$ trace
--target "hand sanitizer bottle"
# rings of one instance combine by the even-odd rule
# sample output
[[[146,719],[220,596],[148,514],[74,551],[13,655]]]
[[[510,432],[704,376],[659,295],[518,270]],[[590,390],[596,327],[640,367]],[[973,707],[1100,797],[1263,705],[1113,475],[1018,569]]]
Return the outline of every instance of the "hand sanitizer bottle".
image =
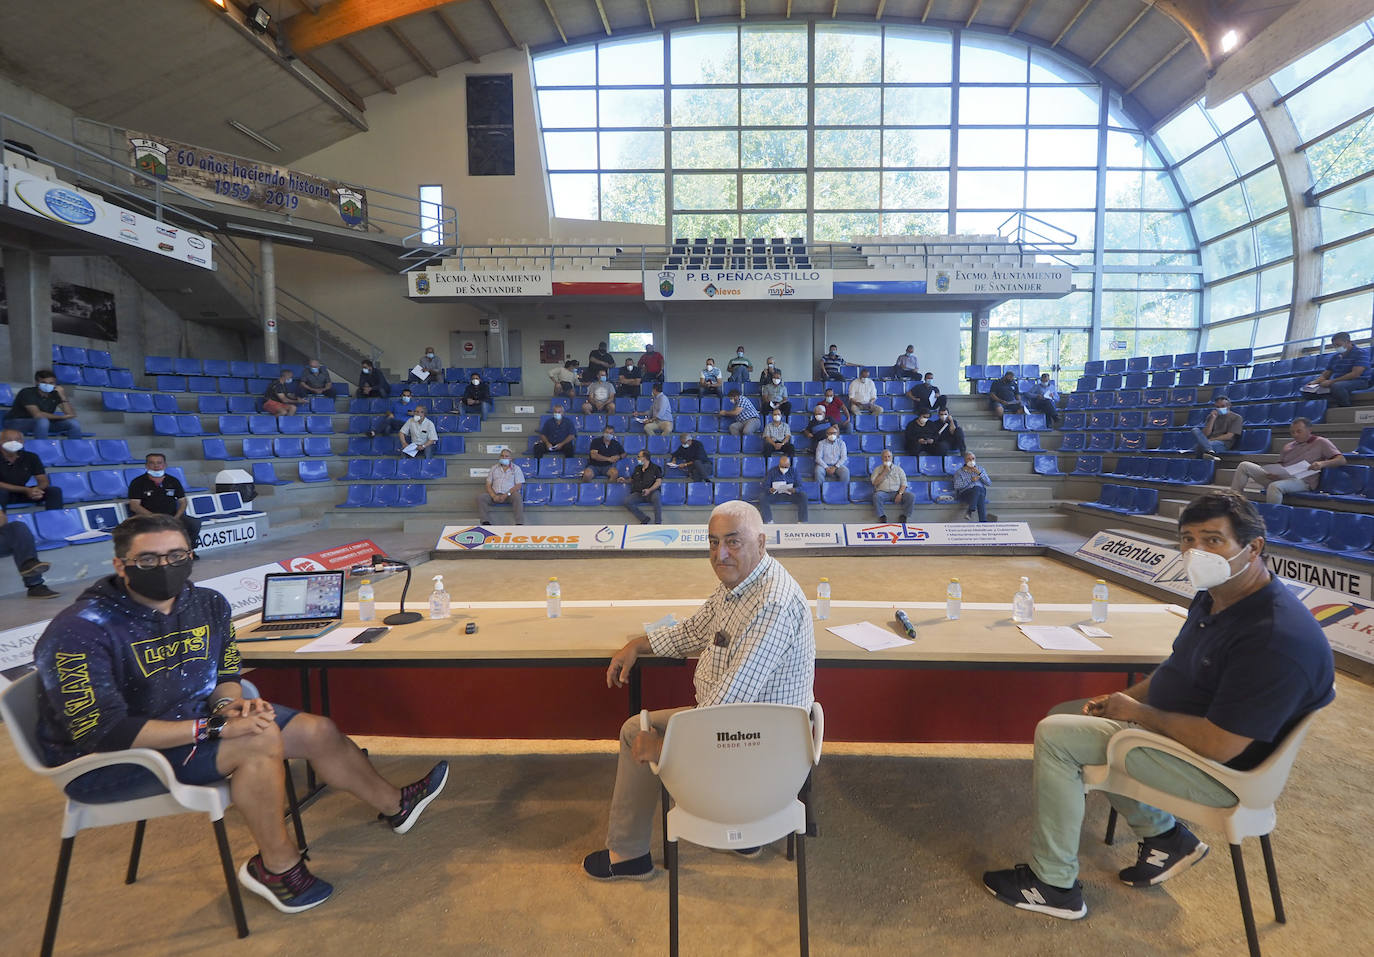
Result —
[[[435,586],[429,600],[429,619],[445,619],[450,617],[450,596],[445,589],[442,575],[435,575],[433,579]]]
[[[1012,617],[1014,622],[1022,623],[1032,621],[1034,610],[1034,600],[1029,587],[1028,578],[1023,576],[1020,580],[1020,586],[1013,600],[1013,613]]]

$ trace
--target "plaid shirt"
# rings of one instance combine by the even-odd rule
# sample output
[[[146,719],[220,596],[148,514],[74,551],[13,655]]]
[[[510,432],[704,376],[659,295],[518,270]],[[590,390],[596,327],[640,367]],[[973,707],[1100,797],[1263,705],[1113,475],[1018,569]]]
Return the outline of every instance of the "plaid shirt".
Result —
[[[721,584],[694,615],[678,625],[653,631],[648,637],[655,655],[677,657],[699,653],[694,682],[698,707],[741,702],[781,703],[810,708],[813,698],[815,639],[809,608],[800,586],[777,561],[766,554],[750,575],[733,590]]]

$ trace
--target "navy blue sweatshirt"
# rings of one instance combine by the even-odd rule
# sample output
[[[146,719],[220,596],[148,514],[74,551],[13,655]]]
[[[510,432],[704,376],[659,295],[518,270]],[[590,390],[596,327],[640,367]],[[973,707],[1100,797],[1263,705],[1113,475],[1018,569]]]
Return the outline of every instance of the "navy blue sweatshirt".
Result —
[[[182,720],[208,715],[211,694],[219,683],[238,680],[240,659],[234,636],[229,603],[219,592],[187,584],[167,616],[132,599],[117,575],[96,582],[52,620],[35,646],[35,664],[40,680],[38,732],[46,761],[53,766],[90,752],[123,750],[130,746],[148,720]]]

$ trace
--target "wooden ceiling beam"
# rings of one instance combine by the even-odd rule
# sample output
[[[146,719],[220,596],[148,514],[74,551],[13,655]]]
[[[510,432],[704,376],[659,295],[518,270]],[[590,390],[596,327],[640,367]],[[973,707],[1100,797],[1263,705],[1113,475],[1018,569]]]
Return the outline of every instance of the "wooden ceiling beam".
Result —
[[[1125,89],[1123,96],[1129,96],[1150,77],[1181,51],[1192,43],[1192,38],[1188,37],[1181,41],[1146,71],[1133,83]]]
[[[1090,64],[1090,67],[1095,67],[1127,34],[1149,11],[1151,7],[1147,5],[1142,7],[1135,17],[1112,39]]]
[[[388,24],[385,29],[420,67],[432,77],[437,77],[437,71],[407,37],[394,25]]]
[[[884,14],[887,0],[880,0],[875,15],[875,20],[881,20]]]
[[[970,27],[976,18],[980,10],[984,0],[976,0],[976,1],[969,15],[965,25],[966,27]]]
[[[1082,4],[1064,27],[1059,33],[1051,44],[1051,47],[1057,46],[1086,11],[1093,4],[1094,0],[1085,0]]]
[[[568,43],[568,38],[562,27],[556,12],[553,7],[551,0],[543,0],[543,3],[560,37],[565,45]]]
[[[336,74],[317,59],[308,54],[297,56],[297,59],[320,77],[330,86],[336,90],[342,95],[359,111],[365,111],[366,107],[363,98]]]
[[[650,23],[651,29],[656,28],[655,16],[654,13],[651,0],[644,0]]]
[[[925,23],[930,15],[933,5],[934,0],[927,0],[921,16],[921,22]]]
[[[468,44],[455,25],[442,10],[434,11],[436,17],[446,32],[469,61],[476,63],[480,62],[480,58]]]
[[[372,65],[352,43],[347,40],[337,40],[336,45],[351,58],[384,89],[391,94],[395,95],[397,91],[395,87],[376,67]]]
[[[1008,30],[1008,34],[1014,34],[1026,17],[1034,4],[1035,0],[1025,0],[1017,15]]]
[[[285,36],[291,50],[298,55],[376,27],[382,26],[407,16],[431,11],[446,4],[450,0],[330,0],[311,13],[301,13],[287,19],[280,24],[280,30]]]
[[[519,48],[523,46],[522,42],[516,37],[509,24],[496,5],[492,0],[486,0],[486,5],[498,22],[513,47]]]
[[[607,37],[612,35],[612,30],[608,20],[607,14],[602,0],[594,0],[595,4]]]

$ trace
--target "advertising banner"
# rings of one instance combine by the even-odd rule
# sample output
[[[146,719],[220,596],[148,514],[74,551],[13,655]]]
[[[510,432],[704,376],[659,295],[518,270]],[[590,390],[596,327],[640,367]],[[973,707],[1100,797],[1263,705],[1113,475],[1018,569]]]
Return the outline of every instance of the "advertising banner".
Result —
[[[202,552],[232,545],[251,543],[258,540],[258,526],[254,519],[221,522],[207,522],[202,527],[194,547],[197,552]]]
[[[1270,554],[1266,556],[1266,562],[1272,573],[1308,586],[1314,586],[1347,596],[1374,599],[1374,589],[1371,585],[1371,575],[1367,571],[1338,568],[1312,558]]]
[[[707,525],[553,526],[477,526],[456,525],[446,526],[435,548],[440,551],[505,550],[633,550],[706,551],[708,547]],[[929,545],[1035,545],[1034,540],[1026,523],[969,523],[920,525],[892,523],[868,525],[802,524],[766,525],[768,548],[784,549]]]
[[[369,562],[373,554],[385,554],[383,550],[370,540],[361,540],[319,552],[293,558],[287,564],[287,571],[298,571],[346,570],[356,565]]]
[[[707,525],[671,526],[626,526],[625,550],[682,550],[698,551],[704,554],[709,548]]]
[[[1194,592],[1187,579],[1181,554],[1178,550],[1167,545],[1115,530],[1097,532],[1079,547],[1076,554],[1138,580],[1152,583],[1190,600]]]
[[[616,550],[622,548],[625,532],[625,526],[581,526],[577,525],[519,526],[491,526],[453,525],[445,527],[435,549],[442,551],[508,551],[531,550]]]
[[[943,523],[921,524],[890,522],[844,526],[847,545],[876,547],[946,545],[1035,545],[1035,539],[1026,523]]]
[[[272,562],[195,583],[200,587],[213,589],[220,592],[230,603],[234,618],[257,611],[261,608],[263,584],[265,575],[283,571],[283,565],[278,562]]]
[[[131,164],[145,174],[163,180],[185,192],[218,203],[288,214],[294,218],[366,231],[367,227],[367,202],[365,190],[338,181],[229,154],[219,153],[159,136],[127,130],[123,133],[130,146]],[[137,185],[146,187],[146,181],[136,180]]]
[[[928,269],[927,288],[928,293],[943,294],[1003,295],[1068,293],[1072,288],[1072,269],[1067,266],[989,266],[946,267]]]
[[[833,269],[804,269],[800,270],[727,270],[693,271],[670,270],[656,271],[646,270],[643,275],[644,298],[649,301],[770,300],[774,299],[827,300],[833,298]]]
[[[1374,662],[1374,603],[1355,601],[1349,596],[1323,588],[1285,580],[1285,584],[1300,598],[1322,627],[1333,649],[1364,661]]]
[[[407,293],[411,298],[432,299],[479,297],[552,296],[552,272],[543,269],[523,268],[518,270],[455,271],[429,270],[406,273]]]
[[[107,202],[91,194],[80,192],[73,187],[43,179],[24,170],[7,168],[7,203],[12,209],[48,219],[85,232],[207,269],[213,269],[212,241],[192,232],[171,226]]]

